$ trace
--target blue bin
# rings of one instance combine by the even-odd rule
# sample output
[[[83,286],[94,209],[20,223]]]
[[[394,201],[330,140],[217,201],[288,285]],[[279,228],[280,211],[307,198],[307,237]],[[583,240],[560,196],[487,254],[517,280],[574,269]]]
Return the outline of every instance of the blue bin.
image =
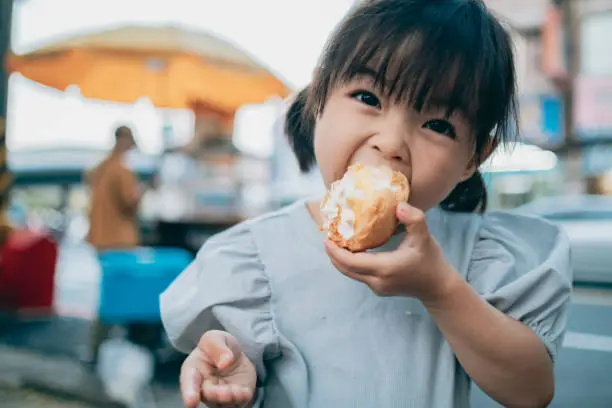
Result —
[[[159,296],[188,265],[192,260],[191,254],[185,250],[172,248],[139,248],[137,249],[104,251],[99,257],[102,272],[100,290],[99,310],[98,314],[100,321],[108,324],[143,323],[161,322],[159,300]]]

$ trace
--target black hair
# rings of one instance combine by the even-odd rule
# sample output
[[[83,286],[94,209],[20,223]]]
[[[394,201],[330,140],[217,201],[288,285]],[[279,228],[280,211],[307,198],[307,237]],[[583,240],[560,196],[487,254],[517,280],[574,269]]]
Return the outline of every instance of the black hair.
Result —
[[[367,69],[375,73],[375,85],[385,96],[412,106],[418,111],[431,107],[444,106],[448,114],[458,111],[465,115],[474,130],[475,159],[479,165],[484,156],[499,145],[511,141],[518,133],[516,82],[512,42],[508,33],[480,0],[371,0],[358,4],[339,25],[328,41],[311,84],[296,95],[286,115],[285,130],[302,171],[309,171],[315,164],[313,140],[316,118],[324,110],[328,96],[333,89],[346,83]],[[485,211],[487,203],[486,187],[481,174],[477,170],[471,178],[459,184],[440,205],[450,211],[464,212]]]
[[[313,140],[315,123],[315,116],[307,114],[306,109],[309,88],[305,88],[298,93],[294,98],[285,115],[285,133],[296,157],[301,171],[306,173],[312,168],[315,163],[315,157]]]

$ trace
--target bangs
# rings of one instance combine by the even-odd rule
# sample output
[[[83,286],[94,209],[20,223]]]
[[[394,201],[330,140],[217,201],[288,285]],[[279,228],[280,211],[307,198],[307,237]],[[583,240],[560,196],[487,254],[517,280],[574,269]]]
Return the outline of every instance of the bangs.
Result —
[[[494,143],[505,142],[517,133],[515,75],[511,45],[508,35],[494,18],[490,16],[483,5],[477,1],[431,1],[389,0],[368,3],[354,10],[340,26],[325,50],[311,89],[311,108],[318,112],[323,111],[329,92],[363,74],[371,76],[378,91],[395,102],[404,103],[418,111],[443,108],[448,116],[458,112],[464,115],[475,131],[478,146],[492,137]]]

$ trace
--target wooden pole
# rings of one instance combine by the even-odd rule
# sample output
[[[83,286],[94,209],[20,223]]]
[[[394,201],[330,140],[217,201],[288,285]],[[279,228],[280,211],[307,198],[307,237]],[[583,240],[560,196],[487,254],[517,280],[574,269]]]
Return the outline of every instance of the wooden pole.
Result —
[[[0,0],[0,56],[2,56],[2,64],[0,64],[0,246],[4,243],[10,231],[10,227],[7,213],[10,202],[10,192],[13,182],[13,177],[8,167],[7,160],[6,129],[7,106],[8,102],[9,74],[7,70],[5,62],[6,56],[11,50],[11,37],[13,8],[14,0]]]

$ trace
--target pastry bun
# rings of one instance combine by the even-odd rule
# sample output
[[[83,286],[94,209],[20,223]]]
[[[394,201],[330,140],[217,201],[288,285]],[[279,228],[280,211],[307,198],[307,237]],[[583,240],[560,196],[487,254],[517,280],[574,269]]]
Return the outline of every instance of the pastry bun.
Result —
[[[343,178],[333,183],[321,204],[321,211],[323,215],[323,225],[321,229],[326,232],[329,239],[339,246],[353,252],[359,252],[378,247],[386,243],[396,230],[398,222],[396,215],[397,203],[408,201],[409,189],[408,179],[401,173],[386,167],[372,166],[357,164],[349,167]]]

